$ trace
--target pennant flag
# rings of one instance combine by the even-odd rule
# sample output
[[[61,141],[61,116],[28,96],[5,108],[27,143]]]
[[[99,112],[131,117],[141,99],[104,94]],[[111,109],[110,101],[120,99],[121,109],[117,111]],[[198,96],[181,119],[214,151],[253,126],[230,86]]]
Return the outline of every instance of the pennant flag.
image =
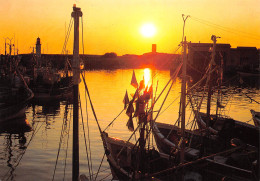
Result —
[[[132,118],[132,115],[130,115],[129,119],[126,125],[127,126],[129,130],[133,132],[134,130],[134,126]]]
[[[129,117],[132,116],[133,111],[134,113],[133,101],[131,101],[130,100],[129,105],[127,109],[126,113]]]
[[[142,80],[140,81],[139,90],[141,90],[145,88],[144,80]]]
[[[144,114],[145,112],[145,103],[142,101],[138,100],[136,103],[136,108],[135,113],[133,117],[136,117],[140,115],[140,114]]]
[[[133,71],[132,80],[131,81],[131,85],[135,87],[136,89],[138,86],[138,85],[135,74],[134,69]]]
[[[136,101],[136,109],[133,117],[137,117],[139,114],[139,101]]]
[[[129,100],[127,91],[126,89],[126,93],[123,101],[124,105],[124,109],[126,109],[127,105],[129,104]]]

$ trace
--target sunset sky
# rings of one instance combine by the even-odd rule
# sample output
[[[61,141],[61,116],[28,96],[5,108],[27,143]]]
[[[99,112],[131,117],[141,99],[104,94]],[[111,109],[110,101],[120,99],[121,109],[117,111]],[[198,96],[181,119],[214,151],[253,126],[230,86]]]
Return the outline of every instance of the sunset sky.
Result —
[[[141,54],[151,51],[151,44],[156,43],[158,52],[173,53],[182,39],[182,28],[183,24],[182,15],[183,14],[192,16],[186,21],[185,33],[188,41],[205,43],[211,42],[210,38],[212,34],[222,37],[216,43],[229,43],[232,47],[243,46],[250,46],[260,48],[260,0],[163,0],[69,0],[0,0],[0,15],[1,19],[0,24],[0,54],[4,54],[4,42],[6,37],[15,38],[15,45],[18,42],[19,53],[30,53],[38,35],[41,39],[42,45],[42,51],[45,53],[61,53],[65,37],[65,24],[67,29],[70,21],[73,3],[82,9],[83,15],[83,22],[85,54],[103,54],[107,52],[115,52],[119,55],[128,54]],[[142,24],[150,23],[154,25],[156,29],[156,34],[152,37],[145,37],[140,32]],[[72,30],[67,49],[72,53],[73,32]],[[79,52],[82,53],[82,47]]]

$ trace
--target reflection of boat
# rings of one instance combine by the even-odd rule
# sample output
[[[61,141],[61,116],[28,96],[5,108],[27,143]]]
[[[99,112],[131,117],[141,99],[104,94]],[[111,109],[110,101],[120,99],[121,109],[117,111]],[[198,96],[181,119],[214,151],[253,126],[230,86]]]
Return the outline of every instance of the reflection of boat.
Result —
[[[49,101],[44,101],[41,99],[32,99],[31,103],[30,104],[32,107],[35,112],[36,110],[36,114],[38,115],[51,116],[55,116],[59,114],[60,112],[60,101],[59,99],[55,99],[50,101],[48,100]],[[36,105],[38,108],[40,105],[41,109],[35,109]]]
[[[1,166],[3,166],[7,165],[8,171],[2,168],[1,172],[6,174],[0,179],[7,180],[15,180],[15,170],[20,161],[24,154],[27,148],[27,137],[28,139],[26,132],[30,132],[32,129],[24,114],[23,116],[18,118],[2,122],[0,122],[0,133],[3,139],[2,147],[3,146],[5,146],[1,150],[0,157],[1,155]]]
[[[259,127],[260,125],[260,112],[257,112],[253,110],[250,110],[252,115],[252,116],[255,126]]]
[[[184,161],[195,161],[208,155],[215,155],[204,160],[208,171],[212,173],[219,174],[223,179],[225,178],[233,180],[256,180],[256,176],[254,174],[253,169],[254,162],[257,162],[258,154],[257,147],[251,146],[246,144],[249,143],[254,142],[256,146],[258,141],[254,136],[246,138],[240,137],[248,142],[244,143],[241,142],[236,136],[245,133],[239,133],[244,130],[238,128],[231,130],[227,129],[219,134],[218,131],[208,127],[210,124],[203,122],[204,127],[197,130],[183,130],[176,126],[163,123],[155,123],[153,131],[156,142],[159,150],[174,157],[178,156],[180,150],[184,148]],[[185,113],[186,101],[181,102],[180,110],[181,124],[186,125],[182,122],[185,120]],[[199,112],[194,111],[197,122],[204,120]],[[212,40],[214,41],[213,48],[213,53],[214,53],[216,41],[216,36],[212,36]],[[214,62],[214,54],[213,54],[210,66],[212,66],[212,62]],[[183,82],[186,83],[184,75]],[[217,135],[211,134],[213,133],[217,134]],[[184,116],[184,119],[181,117]]]
[[[18,117],[24,114],[28,101],[33,97],[33,93],[29,90],[23,87],[18,88],[20,89],[13,89],[5,88],[1,88],[1,94],[5,94],[4,98],[1,99],[0,112],[0,122]]]
[[[32,129],[29,123],[26,118],[26,116],[25,114],[20,117],[3,122],[0,122],[0,133],[5,133],[16,134],[28,132]]]

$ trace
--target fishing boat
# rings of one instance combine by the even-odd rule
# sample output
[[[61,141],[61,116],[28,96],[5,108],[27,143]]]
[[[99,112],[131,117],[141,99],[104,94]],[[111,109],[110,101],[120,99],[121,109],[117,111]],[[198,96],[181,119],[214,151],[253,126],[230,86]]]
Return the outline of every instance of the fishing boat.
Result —
[[[35,98],[38,99],[44,100],[49,99],[49,100],[58,99],[70,96],[72,95],[72,87],[73,85],[72,80],[72,76],[70,76],[67,69],[61,70],[60,71],[53,67],[50,61],[45,59],[41,57],[41,47],[40,38],[37,38],[36,49],[36,56],[33,54],[32,60],[34,63],[31,71],[29,71],[30,83],[29,85],[35,95]],[[67,65],[67,62],[64,63]]]
[[[0,93],[0,122],[9,120],[13,119],[22,115],[24,115],[26,107],[30,99],[31,100],[32,99],[34,95],[32,91],[28,88],[27,84],[17,68],[18,63],[17,62],[14,56],[13,58],[10,57],[5,57],[8,61],[7,60],[8,69],[4,68],[7,66],[2,66],[1,72],[1,76],[0,85],[1,86]]]
[[[260,125],[260,112],[255,111],[251,109],[250,111],[252,115],[253,120],[256,127],[259,127]]]
[[[259,133],[260,135],[259,129],[256,125],[252,125],[247,123],[235,120],[229,117],[222,116],[211,114],[210,116],[209,123],[209,127],[208,129],[210,133],[226,139],[237,138],[244,142],[257,147],[259,146]],[[198,120],[197,118],[198,126],[202,129],[206,129],[206,123],[207,117],[206,113],[199,112],[198,116]],[[254,122],[256,121],[253,118]]]
[[[205,158],[188,163],[180,162],[180,157],[174,157],[171,155],[159,152],[154,147],[150,145],[149,136],[152,132],[151,130],[153,122],[151,119],[151,109],[148,105],[151,99],[151,92],[152,88],[149,89],[144,87],[142,81],[140,84],[134,83],[137,88],[132,100],[128,101],[128,96],[126,95],[124,100],[125,104],[126,113],[129,117],[127,124],[129,130],[133,132],[129,139],[125,141],[119,138],[112,137],[105,131],[101,131],[101,138],[102,138],[106,156],[114,179],[119,180],[196,180],[218,180],[222,178],[207,171],[207,166],[205,163]],[[139,132],[138,140],[134,143],[130,142],[131,137],[137,132]],[[134,129],[133,120],[136,116],[138,128]],[[132,78],[132,83],[135,82],[135,78]]]
[[[204,160],[208,170],[212,173],[218,174],[222,176],[222,179],[226,178],[232,180],[257,180],[257,177],[255,173],[258,167],[256,163],[258,162],[258,147],[252,146],[234,137],[233,133],[228,131],[220,136],[217,131],[211,127],[208,127],[209,123],[204,122],[203,130],[200,125],[199,129],[187,130],[188,129],[182,130],[177,126],[168,124],[155,122],[153,128],[153,132],[158,149],[162,152],[176,157],[178,154],[179,150],[183,149],[180,145],[184,144],[184,154],[183,156],[185,161],[194,161],[210,155],[215,155]],[[181,111],[180,115],[185,117],[185,113],[186,101],[181,101]],[[204,121],[201,117],[201,113],[194,111],[195,120]],[[213,42],[213,54],[215,48],[216,40],[216,36],[212,36]],[[182,94],[186,95],[186,89],[182,89]],[[185,119],[181,118],[181,124],[185,124]],[[186,84],[184,73],[182,82]],[[214,53],[212,59],[211,64],[214,60]],[[253,138],[255,143],[257,138]]]
[[[121,180],[198,180],[220,180],[226,176],[221,173],[212,172],[212,169],[208,169],[208,166],[215,161],[209,162],[208,159],[216,156],[220,156],[227,152],[210,155],[206,155],[209,157],[200,157],[194,152],[193,160],[185,160],[184,158],[186,150],[185,145],[186,136],[185,133],[185,123],[179,130],[181,140],[178,144],[178,149],[173,150],[175,154],[162,153],[158,145],[159,150],[158,152],[149,139],[154,131],[153,126],[160,112],[158,112],[155,118],[153,118],[153,108],[155,103],[158,98],[155,101],[152,95],[153,90],[152,86],[146,87],[143,80],[138,84],[135,77],[134,71],[133,74],[131,84],[137,89],[129,102],[127,91],[124,100],[126,113],[129,118],[127,125],[129,130],[133,132],[129,139],[125,141],[119,138],[111,137],[105,130],[101,132],[101,135],[105,151],[111,170],[114,179]],[[132,136],[137,132],[139,133],[138,138],[134,143],[130,142]],[[133,119],[137,118],[137,127],[134,129]],[[182,93],[182,101],[185,101],[185,97],[184,90]],[[184,82],[182,85],[182,90],[186,89]],[[184,64],[182,73],[186,72]],[[186,45],[186,38],[184,42]],[[183,106],[185,112],[185,106]],[[181,65],[178,69],[180,70]]]

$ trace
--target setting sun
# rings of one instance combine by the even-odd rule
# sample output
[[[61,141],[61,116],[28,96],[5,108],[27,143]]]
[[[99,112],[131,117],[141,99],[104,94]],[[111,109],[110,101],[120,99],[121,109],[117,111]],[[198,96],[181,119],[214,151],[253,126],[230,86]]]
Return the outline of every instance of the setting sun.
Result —
[[[155,35],[156,31],[156,29],[154,25],[149,23],[147,24],[142,25],[141,30],[140,29],[141,34],[145,37],[153,37]]]

